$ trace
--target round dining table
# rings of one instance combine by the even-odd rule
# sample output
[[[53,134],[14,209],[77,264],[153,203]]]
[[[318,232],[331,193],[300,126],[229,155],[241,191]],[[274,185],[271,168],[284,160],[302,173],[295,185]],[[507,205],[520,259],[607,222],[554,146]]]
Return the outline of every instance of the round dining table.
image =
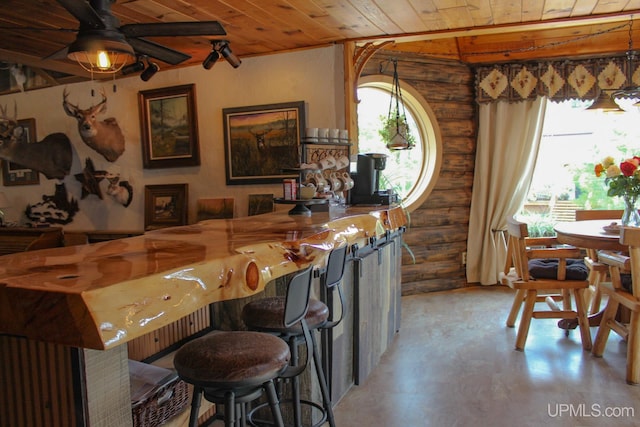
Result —
[[[559,243],[571,245],[581,248],[588,249],[622,251],[629,249],[619,242],[619,233],[610,231],[606,231],[604,227],[612,225],[614,221],[610,220],[584,220],[586,221],[564,222],[557,223],[554,228]]]

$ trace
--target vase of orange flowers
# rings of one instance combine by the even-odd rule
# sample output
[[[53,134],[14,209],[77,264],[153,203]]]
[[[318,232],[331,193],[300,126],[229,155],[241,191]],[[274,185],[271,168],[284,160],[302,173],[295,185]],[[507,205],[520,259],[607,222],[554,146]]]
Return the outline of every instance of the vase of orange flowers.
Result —
[[[608,186],[607,195],[612,197],[615,196],[622,197],[625,205],[623,215],[621,222],[623,226],[629,226],[640,227],[640,215],[638,211],[637,202],[640,195],[640,157],[636,156],[625,160],[618,165],[615,162],[613,158],[609,156],[595,166],[595,173],[599,178],[604,172],[605,178],[605,182]]]

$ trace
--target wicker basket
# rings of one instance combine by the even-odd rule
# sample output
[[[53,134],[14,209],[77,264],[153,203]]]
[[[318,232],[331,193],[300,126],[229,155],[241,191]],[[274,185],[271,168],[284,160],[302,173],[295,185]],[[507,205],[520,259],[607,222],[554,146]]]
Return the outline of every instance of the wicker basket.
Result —
[[[188,406],[189,400],[189,393],[187,384],[183,380],[178,380],[168,387],[162,390],[154,397],[133,407],[132,406],[133,424],[134,427],[155,427],[160,425],[181,412]]]
[[[181,412],[188,406],[190,395],[188,385],[183,381],[179,379],[175,373],[171,373],[169,377],[165,377],[153,390],[151,394],[147,393],[146,397],[142,400],[132,402],[132,415],[134,427],[155,427],[160,425]],[[131,368],[135,364],[140,368],[140,362],[135,362],[129,361]],[[143,370],[143,376],[147,373]],[[163,369],[154,367],[154,369]],[[152,380],[148,381],[153,384]]]

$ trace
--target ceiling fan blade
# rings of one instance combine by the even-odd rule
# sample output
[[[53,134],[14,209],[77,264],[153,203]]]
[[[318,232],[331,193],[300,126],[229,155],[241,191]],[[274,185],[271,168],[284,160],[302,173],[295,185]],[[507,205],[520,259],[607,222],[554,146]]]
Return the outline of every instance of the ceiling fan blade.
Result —
[[[92,6],[87,1],[69,0],[57,0],[57,2],[79,21],[82,27],[87,26],[94,29],[102,29],[106,28],[105,22]]]
[[[68,54],[68,46],[65,46],[65,47],[43,58],[45,60],[59,60],[67,58]]]
[[[200,36],[211,35],[213,36],[226,35],[226,31],[218,21],[194,21],[192,22],[176,22],[154,23],[127,24],[120,27],[120,29],[125,36],[130,37],[167,36]]]
[[[129,43],[138,54],[149,56],[172,65],[176,65],[185,61],[191,58],[191,56],[167,47],[151,41],[139,38],[128,38],[127,40]]]

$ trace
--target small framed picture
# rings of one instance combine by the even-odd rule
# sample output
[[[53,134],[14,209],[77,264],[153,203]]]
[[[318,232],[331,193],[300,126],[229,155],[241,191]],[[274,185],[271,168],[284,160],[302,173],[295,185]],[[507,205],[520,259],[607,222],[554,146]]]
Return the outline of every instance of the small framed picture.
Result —
[[[145,186],[145,230],[150,230],[187,224],[188,190],[188,184],[168,184],[164,185],[151,185]]]
[[[180,86],[143,91],[139,92],[139,102],[144,168],[162,168],[192,166],[198,166],[200,161],[195,93],[195,84],[189,84]]]
[[[203,198],[197,200],[197,210],[196,221],[201,221],[211,219],[229,219],[234,217],[234,198]]]
[[[258,215],[259,214],[273,212],[274,210],[274,194],[250,194],[248,197],[248,216]]]
[[[16,163],[6,160],[2,160],[2,165],[3,185],[6,186],[29,185],[35,185],[39,184],[39,172],[25,167]],[[29,118],[30,119],[18,120],[18,126],[22,128],[20,134],[18,143],[23,143],[25,144],[32,143],[37,141],[35,119]]]

